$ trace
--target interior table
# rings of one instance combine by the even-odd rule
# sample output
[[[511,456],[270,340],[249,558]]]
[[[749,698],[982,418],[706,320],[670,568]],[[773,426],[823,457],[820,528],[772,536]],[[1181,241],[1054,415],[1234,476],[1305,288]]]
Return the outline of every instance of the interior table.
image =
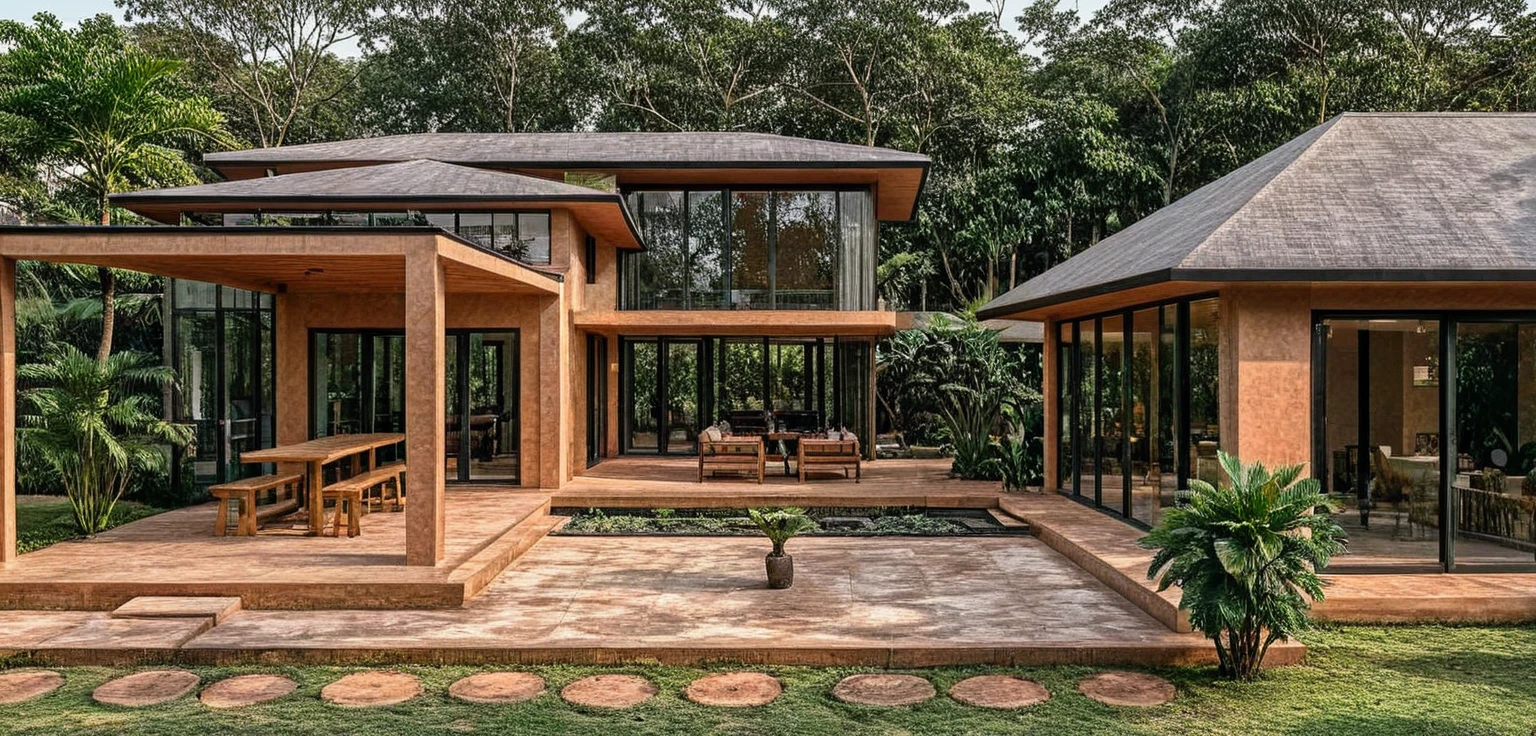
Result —
[[[367,433],[328,436],[300,443],[244,452],[240,459],[242,463],[304,463],[306,470],[305,486],[308,532],[312,536],[318,536],[324,519],[322,486],[324,465],[340,460],[367,454],[370,458],[369,468],[377,467],[377,449],[403,442],[406,436],[401,433]]]

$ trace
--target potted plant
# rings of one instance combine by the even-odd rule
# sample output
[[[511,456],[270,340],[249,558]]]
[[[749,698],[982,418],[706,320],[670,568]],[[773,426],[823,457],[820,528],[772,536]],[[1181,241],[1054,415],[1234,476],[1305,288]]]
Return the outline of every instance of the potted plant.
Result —
[[[750,518],[772,542],[772,550],[764,559],[770,589],[785,589],[791,587],[793,582],[793,557],[785,552],[785,543],[793,537],[816,528],[818,524],[799,508],[779,509],[749,509]]]
[[[1148,571],[1149,578],[1159,579],[1159,592],[1175,585],[1182,589],[1180,607],[1188,611],[1192,625],[1215,643],[1222,675],[1242,680],[1254,680],[1270,644],[1291,638],[1309,626],[1311,602],[1323,600],[1323,583],[1317,572],[1344,549],[1344,532],[1332,516],[1338,507],[1322,493],[1317,479],[1302,477],[1302,465],[1289,465],[1271,472],[1261,464],[1242,464],[1234,455],[1217,454],[1230,483],[1220,487],[1192,478],[1189,504],[1165,510],[1160,524],[1141,540],[1142,546],[1156,551]]]

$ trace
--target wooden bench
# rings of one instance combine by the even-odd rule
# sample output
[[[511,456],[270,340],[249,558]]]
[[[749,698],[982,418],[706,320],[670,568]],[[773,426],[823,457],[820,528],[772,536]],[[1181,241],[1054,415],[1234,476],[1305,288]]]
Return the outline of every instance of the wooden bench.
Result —
[[[840,440],[818,439],[805,438],[799,441],[797,453],[797,467],[800,483],[805,482],[808,469],[830,468],[843,470],[846,478],[851,468],[856,484],[861,480],[861,460],[858,439]]]
[[[232,501],[237,503],[238,518],[235,535],[256,536],[259,522],[294,511],[299,507],[299,496],[304,486],[304,475],[295,473],[291,474],[274,474],[242,479],[209,487],[209,493],[219,501],[215,527],[215,536],[225,536],[227,531],[229,506]],[[278,491],[279,502],[258,510],[257,505],[258,495],[267,491]]]
[[[403,462],[379,467],[329,485],[322,490],[322,500],[333,500],[335,504],[333,520],[333,536],[340,536],[342,514],[347,516],[348,538],[360,535],[360,519],[369,491],[378,488],[381,511],[386,498],[385,487],[393,489],[395,511],[403,509],[403,475],[407,469]]]
[[[744,438],[727,438],[713,439],[706,433],[701,433],[698,438],[699,482],[703,483],[706,473],[724,471],[755,473],[758,484],[763,484],[766,456],[765,445],[762,437]]]

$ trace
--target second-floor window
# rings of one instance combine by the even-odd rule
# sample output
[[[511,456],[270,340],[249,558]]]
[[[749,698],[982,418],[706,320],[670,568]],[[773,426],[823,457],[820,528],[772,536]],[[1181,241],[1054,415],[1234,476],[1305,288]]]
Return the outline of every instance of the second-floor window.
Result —
[[[225,225],[353,226],[435,226],[456,234],[480,246],[528,263],[549,264],[551,260],[550,214],[546,212],[425,212],[412,211],[379,213],[353,212],[293,212],[227,213],[218,221]]]
[[[629,194],[629,207],[641,227],[647,251],[624,255],[620,307],[624,309],[696,309],[874,310],[875,228],[869,190],[728,190],[638,191]]]

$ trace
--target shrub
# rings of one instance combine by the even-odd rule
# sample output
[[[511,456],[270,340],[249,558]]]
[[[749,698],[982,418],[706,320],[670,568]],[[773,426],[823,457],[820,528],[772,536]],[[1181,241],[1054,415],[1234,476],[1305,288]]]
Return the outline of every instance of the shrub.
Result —
[[[116,504],[142,473],[163,472],[167,461],[166,445],[183,446],[191,439],[191,428],[164,421],[156,415],[154,396],[145,391],[170,385],[174,375],[153,356],[135,352],[114,353],[101,363],[67,343],[53,346],[47,362],[22,366],[16,372],[27,387],[21,394],[24,411],[18,418],[17,449],[56,472],[70,502],[80,531],[90,536],[110,526]]]
[[[1194,478],[1190,482],[1192,494],[1187,505],[1166,509],[1160,524],[1141,540],[1142,546],[1157,551],[1148,569],[1148,578],[1159,579],[1159,591],[1177,585],[1182,591],[1180,606],[1189,612],[1191,624],[1215,642],[1222,675],[1247,681],[1257,676],[1266,651],[1274,642],[1288,640],[1309,626],[1310,601],[1324,599],[1323,582],[1316,572],[1344,549],[1343,531],[1331,514],[1338,509],[1322,492],[1317,479],[1301,477],[1303,465],[1284,466],[1271,473],[1261,464],[1244,465],[1234,456],[1219,452],[1219,461],[1231,483],[1221,489]]]

